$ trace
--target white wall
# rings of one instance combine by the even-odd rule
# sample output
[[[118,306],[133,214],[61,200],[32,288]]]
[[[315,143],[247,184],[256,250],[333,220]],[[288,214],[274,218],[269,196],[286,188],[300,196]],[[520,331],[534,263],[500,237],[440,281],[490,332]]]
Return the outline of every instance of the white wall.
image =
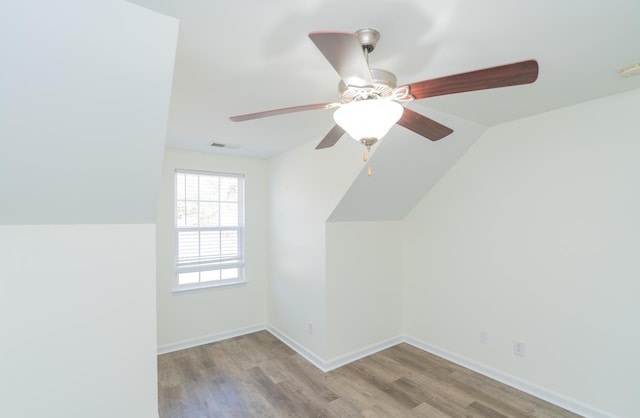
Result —
[[[357,353],[365,349],[400,337],[402,330],[402,304],[403,298],[402,287],[401,222],[389,221],[385,222],[328,222],[326,228],[327,316],[327,347],[326,356],[328,360],[338,359],[353,360],[348,354]]]
[[[115,417],[157,417],[157,401],[155,339],[155,256],[154,252],[155,230],[154,225],[60,225],[56,226],[0,226],[0,327],[2,333],[0,349],[0,417],[47,417],[55,418],[80,417],[110,418]]]
[[[269,179],[270,271],[268,324],[290,343],[294,343],[300,351],[317,364],[325,359],[327,331],[326,266],[326,222],[333,210],[363,166],[361,158],[362,146],[345,137],[330,149],[314,150],[318,141],[313,141],[270,160]],[[309,333],[308,322],[312,322],[312,329]]]
[[[155,297],[155,215],[177,33],[177,21],[123,1],[58,1],[8,0],[0,14],[2,65],[0,72],[0,253],[0,417],[110,417],[137,418],[157,417]]]
[[[640,91],[633,91],[491,128],[408,216],[404,225],[405,312],[404,319],[406,335],[558,395],[622,417],[637,416],[637,394],[640,387],[640,362],[637,357],[640,340],[640,303],[640,268],[637,261],[640,235],[640,196],[637,192],[640,181],[640,125],[637,119]],[[512,342],[515,338],[527,344],[525,358],[512,355]],[[480,331],[488,332],[488,345],[480,344]]]
[[[161,352],[213,340],[251,327],[264,327],[267,319],[268,239],[267,197],[268,169],[267,160],[245,158],[176,150],[167,148],[162,173],[157,219],[157,273],[158,343]],[[248,282],[244,284],[189,292],[173,293],[175,252],[175,226],[174,209],[175,189],[174,176],[176,168],[219,172],[240,173],[245,175],[245,224],[246,228],[245,245],[246,265],[245,276]]]

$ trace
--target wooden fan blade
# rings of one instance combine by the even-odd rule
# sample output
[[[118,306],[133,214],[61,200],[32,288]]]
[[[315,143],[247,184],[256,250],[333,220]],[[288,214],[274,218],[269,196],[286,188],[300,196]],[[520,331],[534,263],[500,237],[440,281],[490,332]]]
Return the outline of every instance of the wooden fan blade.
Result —
[[[516,63],[499,66],[428,80],[413,83],[408,85],[411,94],[417,99],[464,92],[512,86],[532,83],[537,79],[538,73],[538,63],[534,60],[529,60]]]
[[[322,149],[326,148],[331,147],[342,137],[345,132],[340,126],[336,124],[327,134],[316,147],[316,149]]]
[[[362,87],[374,85],[370,72],[363,50],[356,33],[346,32],[310,32],[309,36],[340,76],[346,85]]]
[[[259,112],[241,115],[234,116],[230,117],[230,120],[237,122],[250,120],[283,114],[292,113],[311,110],[325,109],[329,107],[334,103],[321,103],[317,104],[313,104],[283,108]]]
[[[452,133],[453,130],[406,107],[405,106],[402,118],[396,123],[432,141],[437,141]]]

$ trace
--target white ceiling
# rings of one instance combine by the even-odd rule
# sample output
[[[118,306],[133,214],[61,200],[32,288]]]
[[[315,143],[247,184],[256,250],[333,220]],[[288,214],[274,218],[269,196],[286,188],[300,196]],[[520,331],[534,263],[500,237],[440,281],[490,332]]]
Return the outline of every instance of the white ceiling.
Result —
[[[640,87],[640,77],[622,78],[616,72],[623,66],[640,61],[640,2],[629,0],[601,0],[523,1],[501,0],[470,1],[452,0],[355,0],[275,0],[271,1],[131,0],[141,5],[179,19],[180,25],[167,143],[174,148],[267,158],[309,141],[319,141],[333,125],[331,110],[318,110],[237,123],[229,121],[229,116],[277,108],[337,100],[338,76],[307,36],[310,31],[325,30],[353,31],[366,27],[376,28],[382,35],[377,47],[370,57],[371,67],[393,71],[401,84],[533,58],[538,60],[540,68],[539,80],[530,85],[432,98],[410,103],[409,107],[426,115],[447,114],[477,124],[488,126]],[[211,141],[240,146],[237,150],[211,149]],[[423,138],[396,126],[389,135],[407,135],[416,140]]]

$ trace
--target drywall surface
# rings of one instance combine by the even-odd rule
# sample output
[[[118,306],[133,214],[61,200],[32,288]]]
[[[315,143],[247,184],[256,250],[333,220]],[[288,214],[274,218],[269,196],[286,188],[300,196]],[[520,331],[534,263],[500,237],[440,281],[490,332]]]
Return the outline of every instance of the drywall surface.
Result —
[[[333,359],[400,336],[402,329],[402,287],[401,222],[389,221],[385,222],[328,222],[326,228],[327,262],[326,266],[327,274],[327,359]]]
[[[326,278],[326,222],[329,216],[363,166],[361,159],[361,146],[354,141],[345,138],[332,148],[315,151],[316,140],[270,160],[269,179],[270,271],[268,323],[315,360],[320,361],[325,358],[327,315]]]
[[[4,56],[0,80],[0,228],[0,316],[2,335],[0,350],[0,417],[157,417],[155,266],[155,215],[178,26],[177,21],[123,1],[95,1],[63,0],[58,2],[12,1],[2,3],[0,48]]]
[[[455,163],[484,131],[486,127],[428,108],[423,108],[419,111],[455,129],[452,134],[438,141],[433,142],[400,126],[394,126],[384,138],[371,149],[376,152],[369,158],[368,165],[373,172],[370,177],[364,169],[353,182],[331,215],[328,221],[352,222],[402,220]]]
[[[640,342],[639,265],[637,261],[640,244],[640,196],[637,191],[640,183],[640,125],[637,120],[640,91],[629,92],[490,128],[405,219],[403,236],[404,274],[404,322],[406,335],[574,401],[619,417],[637,416],[637,393],[640,386],[640,363],[636,355]],[[525,357],[513,355],[513,339],[525,343]],[[481,332],[487,333],[487,344],[481,343]]]
[[[176,20],[123,1],[96,1],[66,0],[54,2],[11,0],[2,3],[0,48],[3,58],[0,83],[0,224],[154,223],[168,111],[178,26]]]
[[[157,230],[157,280],[158,344],[160,348],[170,345],[188,345],[193,340],[201,342],[211,337],[260,324],[264,326],[267,316],[268,245],[267,206],[267,160],[242,158],[197,152],[182,151],[167,148],[165,154],[158,205]],[[225,173],[237,173],[245,175],[245,270],[246,284],[177,293],[173,293],[175,277],[175,169],[186,169]]]
[[[57,226],[0,226],[0,328],[3,334],[0,349],[0,416],[22,418],[38,417],[67,418],[157,417],[155,302],[155,225],[61,225]]]

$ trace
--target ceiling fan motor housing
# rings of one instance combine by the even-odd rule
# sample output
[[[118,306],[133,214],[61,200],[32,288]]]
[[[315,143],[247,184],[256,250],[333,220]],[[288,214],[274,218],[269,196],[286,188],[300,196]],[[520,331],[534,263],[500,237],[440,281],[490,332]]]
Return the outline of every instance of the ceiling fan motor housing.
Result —
[[[386,97],[391,96],[397,85],[397,79],[395,75],[389,71],[378,69],[371,69],[370,71],[374,84],[370,87],[360,87],[348,86],[342,81],[339,82],[338,89],[341,102],[345,104],[355,100],[359,100]]]

